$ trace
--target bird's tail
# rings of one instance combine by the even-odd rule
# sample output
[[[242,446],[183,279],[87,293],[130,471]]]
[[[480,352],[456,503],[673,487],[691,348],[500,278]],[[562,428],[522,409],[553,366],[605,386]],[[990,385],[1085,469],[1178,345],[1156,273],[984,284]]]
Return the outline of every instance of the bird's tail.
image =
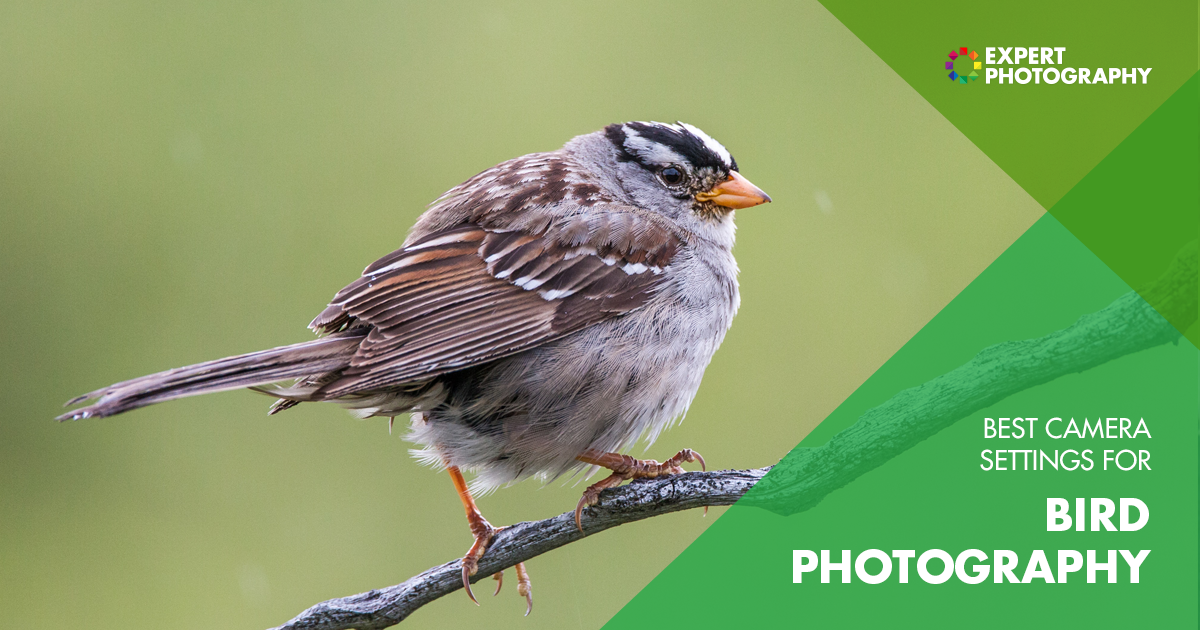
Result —
[[[71,406],[95,398],[93,403],[59,416],[58,420],[105,417],[168,400],[214,392],[260,386],[288,379],[318,375],[342,369],[348,365],[362,339],[362,333],[356,331],[333,335],[307,342],[241,355],[174,369],[114,384],[68,401],[65,406]]]

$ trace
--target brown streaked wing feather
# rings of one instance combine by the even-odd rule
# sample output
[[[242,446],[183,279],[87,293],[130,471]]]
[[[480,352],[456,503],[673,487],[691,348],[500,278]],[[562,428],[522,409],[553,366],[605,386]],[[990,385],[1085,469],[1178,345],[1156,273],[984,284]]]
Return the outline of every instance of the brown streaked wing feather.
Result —
[[[679,245],[677,239],[657,228],[638,225],[638,217],[630,216],[617,220],[622,229],[604,231],[616,240],[579,244],[569,225],[570,244],[518,230],[487,229],[470,223],[424,236],[369,266],[363,276],[338,293],[331,305],[314,322],[313,327],[326,331],[365,326],[371,328],[341,376],[320,388],[318,396],[330,398],[403,384],[466,368],[519,352],[640,307],[655,289],[662,270]]]

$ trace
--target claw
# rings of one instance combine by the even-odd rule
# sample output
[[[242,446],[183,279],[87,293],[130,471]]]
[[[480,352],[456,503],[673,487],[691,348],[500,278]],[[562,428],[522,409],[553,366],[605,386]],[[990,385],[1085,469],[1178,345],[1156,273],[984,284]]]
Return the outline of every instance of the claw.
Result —
[[[492,595],[495,596],[499,594],[501,590],[503,583],[503,571],[499,571],[491,577],[497,582],[495,591]]]
[[[574,518],[577,528],[580,533],[584,533],[581,522],[581,514],[587,500],[586,492],[578,501],[574,514]]]
[[[691,453],[701,465],[702,471],[706,471],[706,464],[704,458],[698,453],[692,450]],[[709,510],[709,506],[705,505],[703,509],[703,516],[706,517]]]
[[[516,572],[518,577],[518,594],[525,597],[527,604],[527,609],[525,613],[526,618],[530,614],[533,604],[531,582],[523,562],[515,565]]]
[[[462,570],[462,574],[463,586],[469,598],[479,607],[479,603],[473,594],[469,580],[470,574],[470,570],[466,562],[464,560]]]
[[[480,520],[473,524],[473,533],[476,537],[474,543],[462,560],[462,574],[464,589],[469,597],[478,606],[480,604],[474,595],[470,585],[470,577],[478,571],[478,563],[486,551],[498,529],[493,528],[480,516]]]
[[[581,521],[581,514],[584,507],[598,504],[600,493],[607,488],[614,487],[626,480],[632,478],[631,474],[614,472],[613,474],[588,487],[584,492],[580,500],[577,504],[575,512],[575,522],[580,533],[583,532]]]

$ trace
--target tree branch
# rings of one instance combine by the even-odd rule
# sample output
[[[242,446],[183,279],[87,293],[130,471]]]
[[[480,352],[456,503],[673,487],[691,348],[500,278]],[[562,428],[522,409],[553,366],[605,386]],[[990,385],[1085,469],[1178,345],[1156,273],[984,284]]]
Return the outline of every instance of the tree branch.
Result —
[[[1100,311],[1082,317],[1071,326],[1036,339],[1001,343],[987,348],[961,367],[919,386],[902,391],[884,403],[864,413],[857,422],[820,447],[794,449],[757,488],[771,467],[752,470],[691,473],[638,481],[602,492],[600,505],[585,509],[583,534],[576,529],[571,511],[539,522],[523,522],[501,530],[482,559],[473,582],[567,544],[618,525],[695,507],[731,505],[755,488],[742,502],[787,515],[810,509],[829,494],[960,419],[1020,391],[1074,372],[1081,372],[1110,360],[1179,339],[1180,333],[1170,322],[1185,328],[1197,318],[1197,249],[1194,241],[1180,252],[1165,275],[1141,293],[1158,307],[1158,312],[1136,292],[1127,293]],[[397,624],[421,606],[461,588],[461,563],[457,560],[428,570],[398,585],[328,601],[313,606],[276,630],[373,630]]]
[[[731,505],[740,498],[768,471],[770,467],[762,469],[703,473],[696,472],[634,481],[625,486],[604,491],[600,505],[585,509],[584,532],[580,533],[575,524],[573,511],[540,521],[519,523],[502,529],[496,536],[479,564],[479,570],[471,582],[487,578],[497,572],[562,546],[619,525],[669,513],[698,507]],[[421,606],[462,588],[460,560],[456,560],[428,570],[398,585],[323,602],[310,608],[277,630],[329,630],[355,628],[359,630],[373,630],[397,624]]]

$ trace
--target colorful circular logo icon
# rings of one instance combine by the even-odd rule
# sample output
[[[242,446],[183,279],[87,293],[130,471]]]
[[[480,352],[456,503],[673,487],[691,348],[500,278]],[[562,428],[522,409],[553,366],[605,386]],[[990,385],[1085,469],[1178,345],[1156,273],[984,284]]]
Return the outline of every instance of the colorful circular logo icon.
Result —
[[[961,47],[955,50],[951,50],[948,56],[950,61],[945,62],[945,69],[950,70],[948,77],[953,82],[964,84],[975,81],[979,78],[977,71],[981,69],[982,62],[977,61],[979,54],[974,51],[968,51],[968,47]]]

